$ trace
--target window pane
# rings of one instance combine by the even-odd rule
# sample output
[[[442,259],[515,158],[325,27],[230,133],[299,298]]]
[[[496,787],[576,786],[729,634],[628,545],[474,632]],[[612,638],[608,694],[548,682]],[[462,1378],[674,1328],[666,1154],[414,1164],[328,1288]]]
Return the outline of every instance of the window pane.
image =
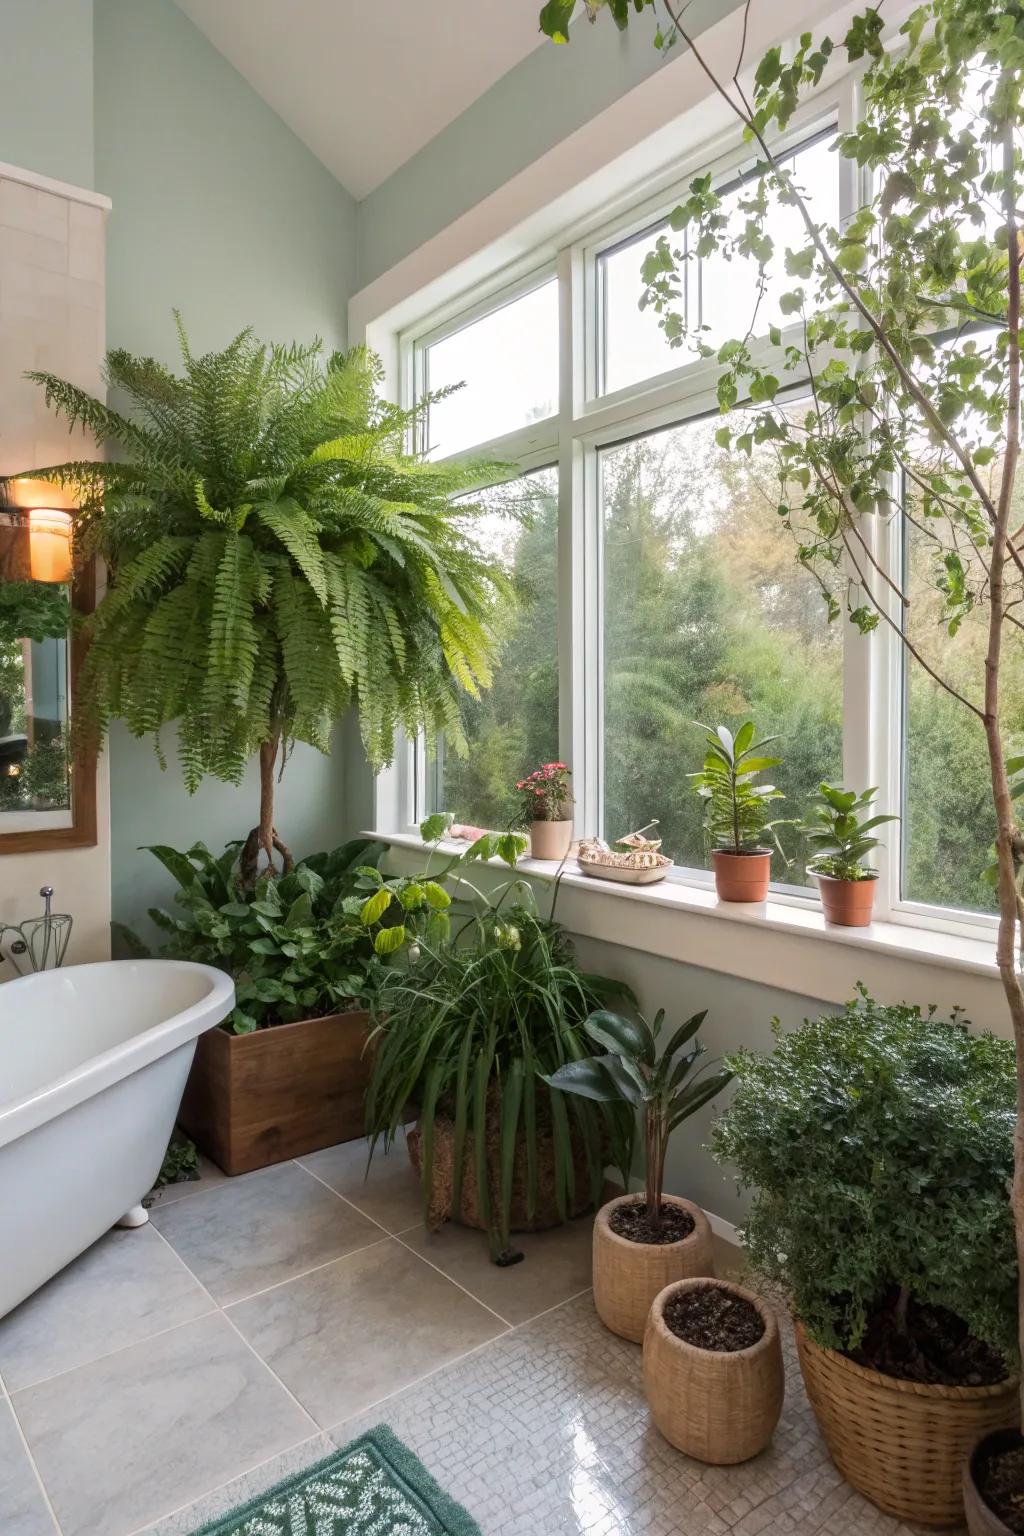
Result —
[[[980,879],[996,831],[985,737],[981,722],[940,687],[909,654],[905,654],[905,709],[903,879],[902,893],[907,900],[968,910],[997,911],[996,893]],[[982,702],[988,614],[987,606],[969,613],[954,638],[949,637],[934,585],[933,540],[913,526],[909,530],[906,566],[910,603],[908,633],[926,661],[976,705]],[[1024,645],[1019,630],[1005,629],[1000,681],[1007,756],[1024,753]],[[1017,486],[1011,527],[1024,522],[1024,487]]]
[[[501,831],[509,825],[518,803],[513,784],[539,763],[558,758],[557,553],[557,471],[552,467],[524,477],[524,482],[497,486],[477,499],[489,501],[495,511],[477,525],[481,542],[490,554],[498,556],[521,590],[523,603],[507,635],[492,687],[477,700],[463,694],[462,715],[470,753],[463,760],[440,743],[436,756],[427,760],[428,809],[452,811],[458,821]],[[501,507],[523,499],[523,483],[531,489],[532,526],[524,528],[501,514]]]
[[[638,308],[644,289],[640,274],[643,259],[669,225],[664,223],[598,256],[598,282],[603,330],[603,392],[611,392],[693,361],[689,348],[670,348],[653,311]],[[690,325],[699,321],[711,327],[704,339],[715,346],[732,337],[744,334],[753,317],[756,294],[756,264],[741,258],[729,262],[715,257],[684,262],[679,276],[685,287],[685,312]],[[823,139],[795,152],[780,163],[795,170],[816,222],[839,223],[838,158],[831,148],[832,139]],[[768,230],[778,250],[801,249],[808,243],[798,211],[773,201]],[[757,313],[754,335],[765,336],[771,324],[785,323],[778,306],[778,294],[792,286],[779,263]],[[735,183],[723,200],[739,230],[746,218],[737,205],[750,191],[749,184]],[[680,236],[669,236],[679,246]]]
[[[842,628],[828,623],[814,578],[796,562],[794,545],[777,528],[778,485],[774,459],[767,449],[755,450],[753,459],[719,448],[714,439],[722,418],[714,416],[633,440],[601,454],[604,539],[604,833],[616,838],[658,817],[665,850],[681,866],[708,865],[700,803],[685,775],[701,766],[703,737],[697,721],[734,727],[753,717],[761,736],[777,734],[783,765],[770,776],[788,796],[778,815],[800,817],[806,798],[823,779],[838,780],[842,761]],[[795,885],[807,884],[806,853],[792,827],[778,833],[792,865],[786,871],[777,855],[773,865],[774,878]]]
[[[430,407],[427,429],[429,457],[443,458],[555,414],[558,396],[558,284],[554,278],[426,348],[426,387],[432,391],[452,385],[465,385],[448,398]]]

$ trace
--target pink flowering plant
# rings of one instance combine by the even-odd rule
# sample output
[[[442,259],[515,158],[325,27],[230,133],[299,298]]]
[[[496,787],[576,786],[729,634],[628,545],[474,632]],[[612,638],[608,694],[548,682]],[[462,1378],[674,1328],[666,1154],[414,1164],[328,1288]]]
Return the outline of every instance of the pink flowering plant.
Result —
[[[521,797],[521,818],[524,822],[539,821],[561,821],[569,818],[569,809],[574,801],[570,780],[572,771],[563,762],[550,762],[542,765],[525,778],[517,781],[516,788]]]

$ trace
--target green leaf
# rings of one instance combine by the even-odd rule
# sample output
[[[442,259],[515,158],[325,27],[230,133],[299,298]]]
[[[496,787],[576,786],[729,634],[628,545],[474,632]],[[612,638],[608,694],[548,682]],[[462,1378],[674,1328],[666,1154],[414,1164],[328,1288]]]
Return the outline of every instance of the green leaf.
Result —
[[[696,1035],[706,1018],[708,1010],[704,1009],[687,1019],[676,1031],[666,1045],[663,1053],[664,1057],[671,1059],[680,1048]]]
[[[548,0],[540,11],[539,22],[541,31],[557,44],[567,44],[569,40],[569,26],[575,7],[575,0]]]
[[[420,824],[419,833],[424,842],[433,843],[442,840],[447,834],[453,824],[454,818],[452,814],[438,812],[424,819]]]
[[[401,949],[406,940],[406,928],[402,923],[391,927],[380,929],[374,937],[374,951],[381,956],[386,956],[394,953]]]
[[[541,1074],[543,1081],[553,1088],[599,1102],[615,1102],[621,1100],[621,1094],[603,1069],[601,1058],[586,1058],[565,1063],[554,1073],[546,1076]]]
[[[435,881],[426,880],[423,884],[423,892],[428,905],[434,909],[440,911],[449,907],[451,903],[451,898],[447,891]]]
[[[633,1020],[607,1010],[597,1010],[589,1015],[584,1022],[584,1028],[592,1040],[609,1050],[644,1062],[653,1066],[656,1053],[656,1044],[649,1027],[643,1020]]]
[[[388,887],[383,887],[365,901],[360,911],[360,920],[366,926],[370,926],[380,920],[392,903],[392,892]]]

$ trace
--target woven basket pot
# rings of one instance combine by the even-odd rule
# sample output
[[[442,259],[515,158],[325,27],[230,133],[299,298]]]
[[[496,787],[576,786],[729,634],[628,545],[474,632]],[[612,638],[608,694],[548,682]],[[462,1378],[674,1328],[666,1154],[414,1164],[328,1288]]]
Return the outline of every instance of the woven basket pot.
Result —
[[[991,1510],[980,1494],[974,1475],[975,1460],[984,1449],[998,1450],[1013,1443],[1017,1438],[1017,1430],[1006,1430],[983,1436],[964,1463],[962,1490],[968,1530],[971,1536],[1013,1536],[1011,1528]]]
[[[603,1323],[613,1332],[636,1343],[642,1342],[651,1305],[657,1295],[672,1282],[696,1276],[714,1276],[713,1236],[706,1216],[699,1207],[680,1197],[666,1195],[663,1202],[685,1209],[694,1220],[694,1230],[685,1238],[673,1244],[655,1245],[636,1243],[612,1231],[609,1217],[620,1205],[635,1203],[639,1196],[632,1194],[615,1198],[600,1209],[595,1220],[593,1240],[593,1289],[596,1309]]]
[[[654,1423],[667,1441],[691,1457],[712,1465],[730,1465],[748,1460],[767,1447],[780,1416],[784,1395],[784,1371],[778,1325],[774,1314],[759,1297],[733,1283],[720,1280],[690,1279],[667,1286],[656,1298],[651,1308],[644,1339],[643,1370],[645,1392]],[[763,1337],[747,1349],[731,1352],[706,1350],[683,1341],[667,1327],[662,1313],[667,1302],[679,1292],[712,1286],[751,1303],[764,1321]]]
[[[486,1230],[487,1224],[480,1215],[475,1159],[475,1136],[468,1132],[464,1142],[462,1187],[459,1212],[453,1212],[454,1122],[440,1116],[435,1120],[431,1190],[426,1220],[429,1229],[436,1232],[449,1218],[469,1227]],[[526,1144],[520,1134],[514,1156],[510,1225],[512,1231],[541,1230],[562,1224],[555,1197],[555,1156],[552,1136],[541,1128],[537,1131],[537,1196],[534,1220],[528,1218]],[[591,1208],[589,1173],[585,1148],[576,1134],[572,1135],[576,1197],[571,1215],[578,1216]],[[492,1212],[498,1209],[500,1186],[500,1145],[497,1119],[489,1120],[487,1136],[488,1182]],[[418,1128],[408,1133],[407,1142],[412,1166],[420,1173],[420,1133]]]
[[[845,1479],[883,1511],[905,1521],[933,1526],[955,1526],[963,1520],[962,1465],[978,1439],[990,1431],[1014,1426],[1019,1415],[1016,1380],[992,1386],[970,1387],[931,1386],[900,1380],[859,1365],[842,1354],[815,1345],[798,1322],[796,1335],[800,1364],[807,1393],[831,1457]]]

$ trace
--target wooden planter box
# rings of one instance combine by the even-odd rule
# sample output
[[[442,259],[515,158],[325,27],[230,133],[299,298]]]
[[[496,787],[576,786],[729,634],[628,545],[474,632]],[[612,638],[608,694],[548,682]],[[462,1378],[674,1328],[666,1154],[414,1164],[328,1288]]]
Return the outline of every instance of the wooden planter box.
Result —
[[[364,1095],[370,1072],[370,1054],[366,1049],[369,1015],[359,1010],[280,1025],[238,1036],[216,1027],[201,1034],[179,1113],[179,1123],[199,1148],[229,1175],[241,1174],[364,1135]]]

